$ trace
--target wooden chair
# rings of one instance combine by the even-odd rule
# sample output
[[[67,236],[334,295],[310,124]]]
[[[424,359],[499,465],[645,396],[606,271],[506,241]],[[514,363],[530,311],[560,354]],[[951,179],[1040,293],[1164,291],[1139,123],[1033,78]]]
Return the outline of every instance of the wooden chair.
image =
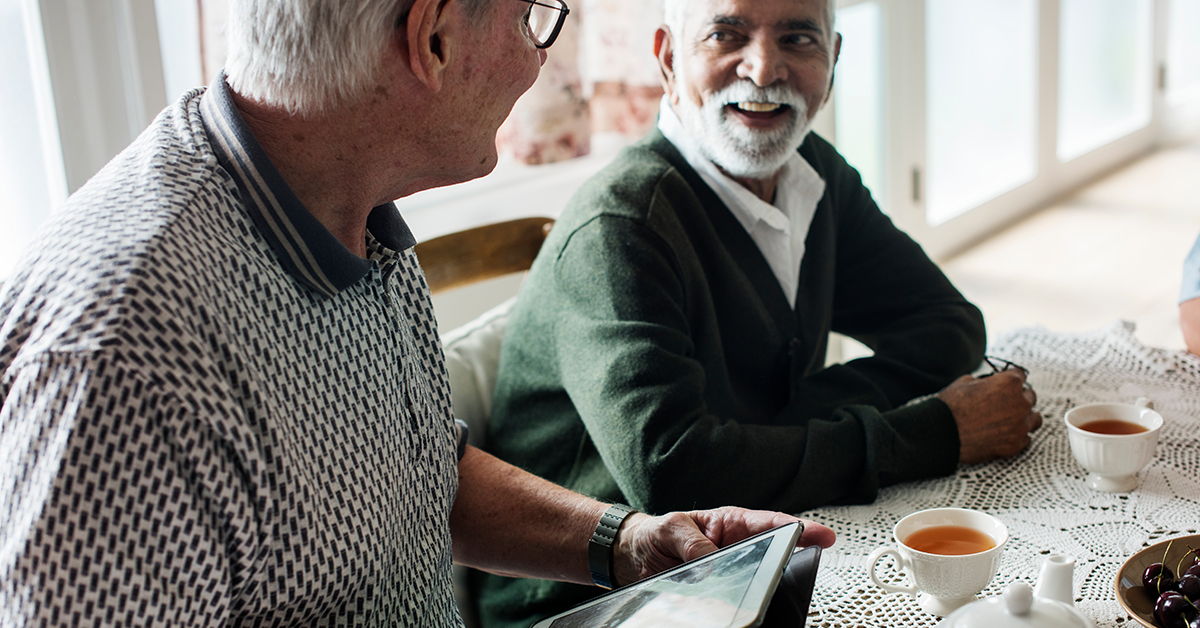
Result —
[[[512,273],[529,270],[554,221],[549,218],[526,218],[482,226],[432,239],[416,245],[415,250],[431,290],[435,293]],[[443,333],[441,337],[451,392],[451,404],[455,416],[467,423],[470,429],[469,444],[484,447],[501,345],[510,310],[515,301],[513,297],[466,324]],[[477,605],[469,592],[467,568],[456,565],[453,570],[455,595],[467,628],[478,628]]]
[[[415,249],[432,292],[436,293],[488,279],[529,269],[554,222],[551,218],[538,217],[520,219],[486,225],[442,236],[417,244]]]

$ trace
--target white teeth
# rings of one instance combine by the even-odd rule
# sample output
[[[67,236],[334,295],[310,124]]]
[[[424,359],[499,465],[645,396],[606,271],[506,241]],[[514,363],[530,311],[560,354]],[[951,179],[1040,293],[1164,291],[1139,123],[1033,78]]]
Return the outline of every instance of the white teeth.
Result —
[[[735,105],[740,109],[751,112],[769,112],[774,111],[782,107],[782,105],[775,103],[743,102],[740,102]]]

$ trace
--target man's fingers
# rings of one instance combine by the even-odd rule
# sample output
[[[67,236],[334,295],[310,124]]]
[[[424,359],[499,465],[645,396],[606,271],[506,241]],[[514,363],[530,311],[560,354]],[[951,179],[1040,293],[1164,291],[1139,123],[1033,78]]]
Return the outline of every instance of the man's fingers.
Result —
[[[1043,423],[1043,418],[1041,414],[1036,412],[1032,412],[1026,417],[1027,427],[1028,427],[1027,432],[1033,432],[1040,428]]]
[[[1022,391],[1024,396],[1031,406],[1035,406],[1037,402],[1037,396],[1036,392],[1028,382],[1023,383]]]
[[[696,511],[689,513],[706,536],[719,546],[723,547],[782,525],[798,521],[804,526],[798,546],[819,545],[824,548],[831,547],[836,540],[836,533],[825,525],[779,512],[733,508],[726,507],[707,511]]]
[[[804,527],[801,537],[797,545],[804,547],[814,545],[818,545],[824,548],[828,548],[832,546],[836,540],[836,533],[830,528],[821,524],[807,520],[802,520]]]

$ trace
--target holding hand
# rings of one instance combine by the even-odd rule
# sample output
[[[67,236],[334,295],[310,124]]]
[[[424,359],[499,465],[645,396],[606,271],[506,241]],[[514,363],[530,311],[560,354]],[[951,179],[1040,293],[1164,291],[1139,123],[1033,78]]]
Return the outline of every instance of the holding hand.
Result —
[[[612,560],[616,586],[628,584],[712,552],[719,548],[794,521],[801,521],[803,530],[797,546],[819,545],[823,548],[829,548],[835,542],[835,533],[826,526],[781,513],[728,507],[711,510],[669,513],[655,518],[638,512],[627,517],[617,537]]]
[[[1042,416],[1033,410],[1037,395],[1026,381],[1027,372],[1020,368],[1011,368],[980,377],[963,376],[937,394],[950,408],[957,424],[960,438],[960,464],[974,464],[1015,455],[1031,444],[1030,433],[1042,426]]]

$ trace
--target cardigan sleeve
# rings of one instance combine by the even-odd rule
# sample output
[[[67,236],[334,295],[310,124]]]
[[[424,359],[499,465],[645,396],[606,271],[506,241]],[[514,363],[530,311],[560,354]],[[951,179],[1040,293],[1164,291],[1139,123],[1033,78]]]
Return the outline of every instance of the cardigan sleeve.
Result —
[[[822,140],[810,156],[827,180],[827,202],[832,204],[833,228],[809,236],[810,246],[819,251],[833,243],[834,251],[813,256],[832,269],[832,330],[857,339],[873,350],[873,355],[819,371],[815,369],[799,374],[797,397],[851,398],[856,389],[869,388],[875,393],[873,405],[884,408],[897,407],[915,397],[935,392],[980,365],[987,340],[983,317],[978,308],[965,299],[915,241],[898,229],[878,208],[856,171]]]
[[[586,429],[588,438],[625,499],[638,508],[652,512],[732,505],[797,512],[835,501],[871,501],[882,484],[951,472],[957,462],[957,433],[947,407],[938,399],[884,412],[877,408],[818,395],[819,399],[794,398],[767,421],[745,422],[733,390],[712,390],[723,385],[723,378],[710,376],[721,367],[705,360],[721,353],[711,329],[696,322],[694,300],[712,299],[678,254],[680,244],[660,235],[664,229],[622,216],[601,215],[573,232],[554,262],[554,345],[562,383]]]

